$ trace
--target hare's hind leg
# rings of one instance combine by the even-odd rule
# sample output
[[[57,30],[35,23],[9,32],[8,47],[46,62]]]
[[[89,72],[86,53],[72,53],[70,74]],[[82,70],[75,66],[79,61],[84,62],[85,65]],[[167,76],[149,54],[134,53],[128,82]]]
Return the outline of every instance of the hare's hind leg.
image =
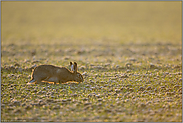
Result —
[[[41,83],[42,79],[38,79],[35,84],[42,84],[42,81]]]
[[[36,80],[36,84],[43,84],[43,82],[42,81],[46,79],[47,77],[48,79],[47,74],[43,73],[40,74],[38,74],[34,76],[34,80]]]
[[[29,85],[33,83],[38,84],[36,83],[41,83],[41,80],[37,80],[33,79],[27,83]]]
[[[32,80],[27,83],[28,85],[31,84],[37,80],[32,79]]]

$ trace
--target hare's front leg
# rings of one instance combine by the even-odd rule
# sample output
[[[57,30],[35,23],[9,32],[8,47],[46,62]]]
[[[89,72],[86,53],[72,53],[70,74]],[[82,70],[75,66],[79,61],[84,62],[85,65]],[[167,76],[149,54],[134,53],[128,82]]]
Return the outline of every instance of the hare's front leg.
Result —
[[[68,81],[64,80],[59,80],[59,84],[66,83]]]

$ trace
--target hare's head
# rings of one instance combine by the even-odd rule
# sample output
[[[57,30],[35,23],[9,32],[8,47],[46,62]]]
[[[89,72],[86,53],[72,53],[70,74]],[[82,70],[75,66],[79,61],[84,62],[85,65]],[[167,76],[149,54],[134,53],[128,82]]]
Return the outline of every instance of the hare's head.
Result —
[[[77,73],[77,77],[76,75],[75,81],[79,82],[83,82],[84,80],[82,75],[78,72]]]
[[[79,82],[83,82],[84,80],[82,75],[78,72],[77,71],[77,63],[75,61],[73,65],[71,61],[70,63],[71,68],[71,72],[73,69],[74,77],[75,81]]]

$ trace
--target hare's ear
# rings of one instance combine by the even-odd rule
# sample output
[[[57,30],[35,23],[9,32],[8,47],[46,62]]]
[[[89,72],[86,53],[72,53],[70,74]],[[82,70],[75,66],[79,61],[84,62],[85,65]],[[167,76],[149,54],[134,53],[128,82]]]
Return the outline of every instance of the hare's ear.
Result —
[[[71,71],[74,71],[74,64],[73,66],[72,62],[70,62]]]
[[[74,62],[74,73],[77,73],[77,64],[78,63]]]

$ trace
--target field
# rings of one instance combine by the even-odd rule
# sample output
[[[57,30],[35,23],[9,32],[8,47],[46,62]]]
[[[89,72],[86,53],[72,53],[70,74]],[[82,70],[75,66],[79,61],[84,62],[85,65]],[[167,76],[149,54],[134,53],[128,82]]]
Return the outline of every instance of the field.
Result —
[[[2,21],[1,36],[1,122],[61,122],[182,122],[182,57],[181,14],[181,2],[97,2],[9,2],[3,1],[1,4],[1,15]],[[78,71],[84,76],[84,82],[80,83],[75,82],[71,82],[55,85],[51,83],[26,85],[31,78],[31,70],[37,66],[43,64],[50,64],[58,66],[64,66],[69,69],[69,61],[76,61],[78,64]]]

